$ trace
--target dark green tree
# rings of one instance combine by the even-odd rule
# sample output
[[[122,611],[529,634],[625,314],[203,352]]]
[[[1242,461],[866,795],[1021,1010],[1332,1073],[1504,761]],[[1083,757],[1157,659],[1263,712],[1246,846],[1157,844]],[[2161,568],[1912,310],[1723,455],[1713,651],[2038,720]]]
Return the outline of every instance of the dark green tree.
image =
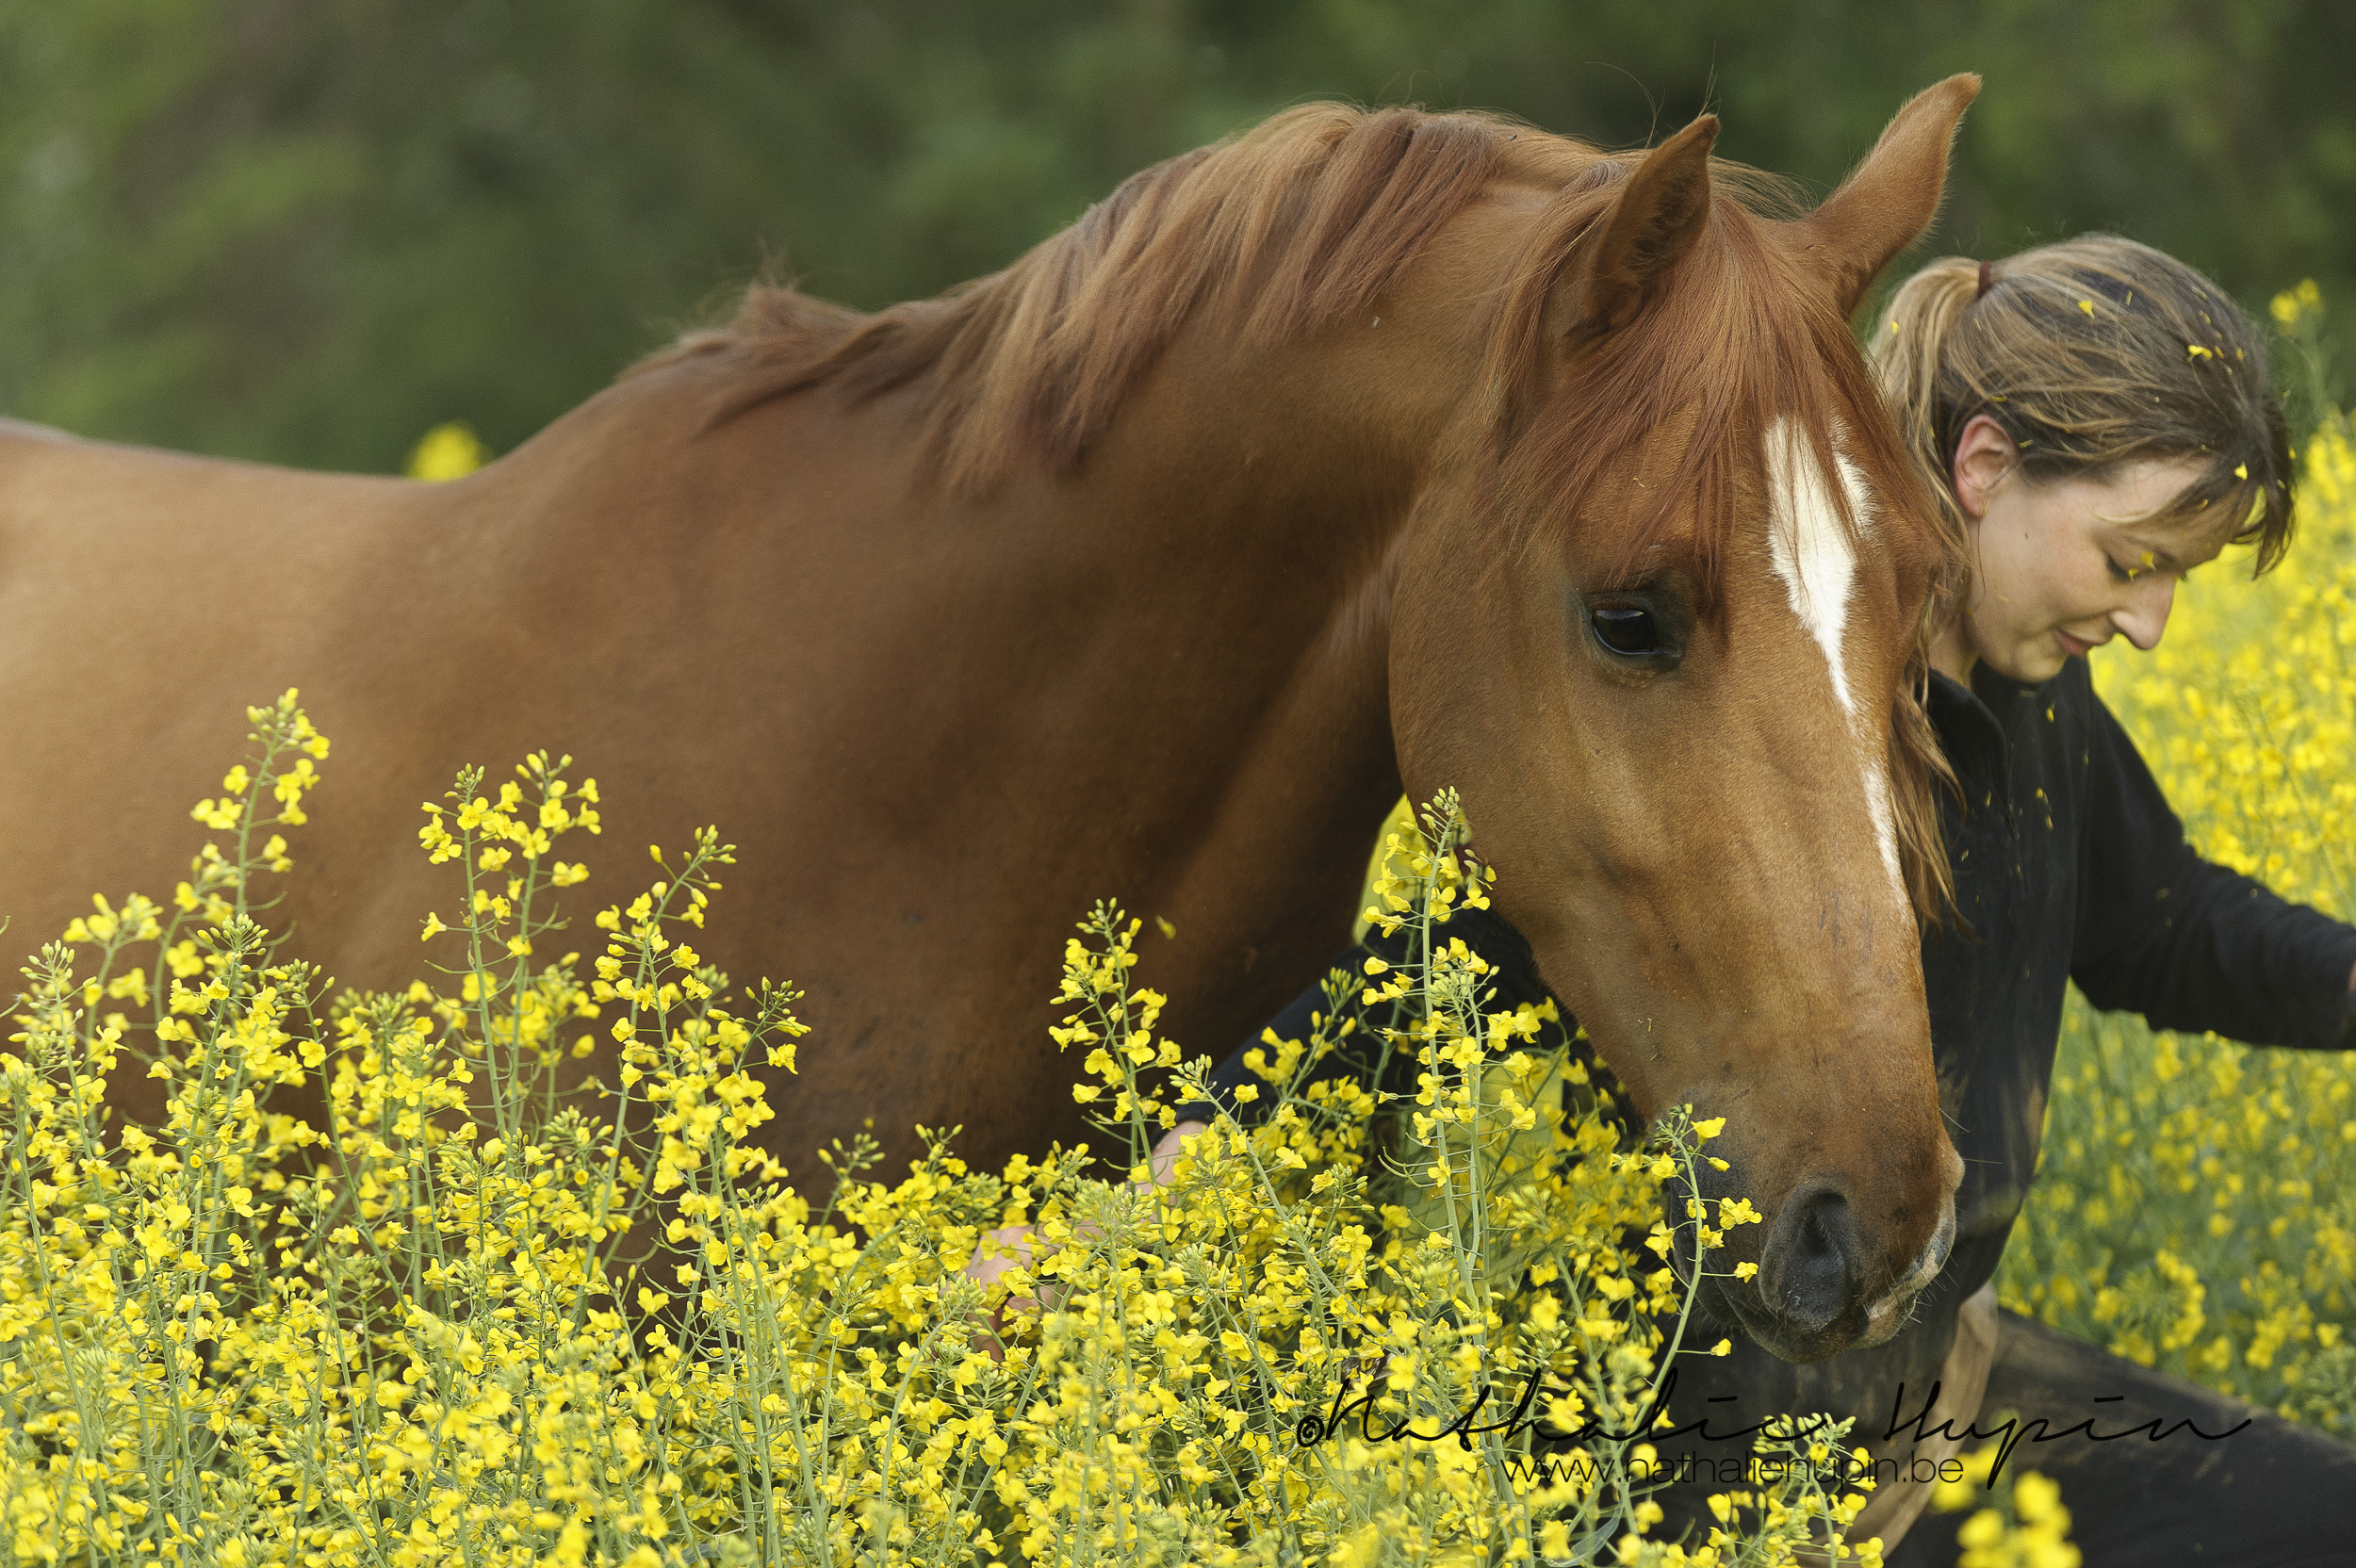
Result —
[[[2339,348],[2356,345],[2356,106],[2343,82],[2356,49],[2356,8],[2317,0],[2201,6],[2187,0],[2001,0],[1992,6],[1816,0],[1778,8],[1707,0],[1110,0],[819,4],[810,0],[0,0],[0,409],[92,434],[311,465],[388,470],[427,425],[464,416],[503,450],[769,267],[860,306],[929,292],[1003,264],[1141,166],[1314,96],[1494,107],[1608,144],[1637,144],[1711,106],[1726,115],[1725,154],[1827,188],[1908,92],[1954,70],[1979,70],[1988,83],[1963,133],[1953,197],[1927,251],[1992,256],[2089,227],[2121,230],[2180,254],[2253,305],[2306,275],[2324,284]]]

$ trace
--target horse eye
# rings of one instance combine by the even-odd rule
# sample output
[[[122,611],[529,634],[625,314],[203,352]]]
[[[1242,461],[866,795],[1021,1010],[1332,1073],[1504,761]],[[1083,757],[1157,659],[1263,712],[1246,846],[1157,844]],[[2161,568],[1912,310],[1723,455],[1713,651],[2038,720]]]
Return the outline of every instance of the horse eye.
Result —
[[[1654,618],[1650,611],[1637,607],[1604,607],[1591,611],[1591,621],[1599,641],[1610,652],[1628,657],[1640,657],[1660,652],[1661,643]]]

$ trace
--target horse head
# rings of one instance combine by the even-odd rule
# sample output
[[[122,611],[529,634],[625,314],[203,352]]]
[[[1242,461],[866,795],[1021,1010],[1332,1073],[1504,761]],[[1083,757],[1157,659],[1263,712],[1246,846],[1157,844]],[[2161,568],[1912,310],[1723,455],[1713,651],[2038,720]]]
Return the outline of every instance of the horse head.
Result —
[[[1910,102],[1853,175],[1814,213],[1782,221],[1757,214],[1757,177],[1712,164],[1709,117],[1643,156],[1604,159],[1546,197],[1503,289],[1489,341],[1489,406],[1468,412],[1416,500],[1398,572],[1389,656],[1394,735],[1410,792],[1456,784],[1483,857],[1503,868],[1497,905],[1530,939],[1541,970],[1647,1118],[1677,1103],[1728,1122],[1701,1197],[1747,1196],[1764,1217],[1726,1240],[1756,1275],[1709,1277],[1703,1304],[1786,1360],[1806,1361],[1893,1334],[1949,1249],[1961,1164],[1941,1125],[1919,956],[1918,911],[1933,915],[1943,874],[1932,792],[1937,752],[1911,694],[1928,596],[1960,567],[1903,454],[1846,323],[1874,274],[1929,221],[1939,201],[1950,137],[1978,83],[1959,76]],[[1423,281],[1435,293],[1451,287],[1445,248]]]

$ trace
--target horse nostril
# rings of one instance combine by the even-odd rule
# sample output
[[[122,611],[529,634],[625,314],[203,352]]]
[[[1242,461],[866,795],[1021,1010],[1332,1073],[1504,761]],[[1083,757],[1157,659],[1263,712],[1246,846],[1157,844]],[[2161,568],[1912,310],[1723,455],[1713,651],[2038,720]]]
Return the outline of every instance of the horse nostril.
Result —
[[[1760,1282],[1769,1305],[1795,1325],[1810,1332],[1825,1328],[1848,1310],[1854,1301],[1856,1241],[1847,1200],[1829,1184],[1799,1191],[1785,1203],[1765,1247]]]

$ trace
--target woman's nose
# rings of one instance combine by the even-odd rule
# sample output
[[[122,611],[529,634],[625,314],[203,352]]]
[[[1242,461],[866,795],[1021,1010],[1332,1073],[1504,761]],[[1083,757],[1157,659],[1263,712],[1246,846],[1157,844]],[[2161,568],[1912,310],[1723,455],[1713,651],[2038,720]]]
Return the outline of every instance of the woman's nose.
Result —
[[[2137,649],[2150,652],[2161,639],[2171,607],[2176,580],[2171,574],[2154,573],[2145,581],[2135,585],[2128,599],[2112,616],[2113,625]]]

